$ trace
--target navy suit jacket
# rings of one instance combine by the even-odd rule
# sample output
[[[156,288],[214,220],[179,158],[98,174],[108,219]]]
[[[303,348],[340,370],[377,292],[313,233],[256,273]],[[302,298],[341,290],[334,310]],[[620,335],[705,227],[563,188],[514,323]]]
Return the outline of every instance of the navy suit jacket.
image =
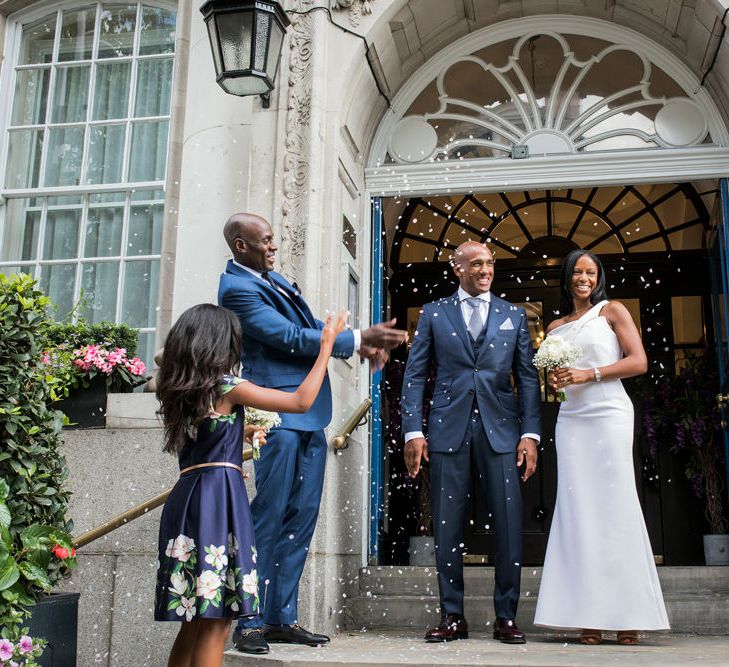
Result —
[[[306,377],[319,353],[323,323],[315,319],[296,287],[279,274],[272,271],[268,274],[277,285],[287,293],[283,294],[265,281],[238,266],[231,259],[220,279],[217,303],[238,315],[242,329],[242,375],[257,385],[289,391],[294,391]],[[312,431],[324,428],[331,421],[332,407],[330,382],[327,376],[315,401],[309,411],[303,414],[281,414],[283,428],[305,431]],[[339,334],[335,341],[332,356],[346,359],[354,353],[354,335],[350,329]]]
[[[532,346],[524,309],[491,295],[485,334],[477,357],[466,328],[457,293],[452,296],[424,305],[407,362],[402,390],[402,433],[423,430],[423,395],[430,364],[435,363],[436,379],[427,428],[429,450],[437,452],[457,451],[462,445],[475,398],[487,437],[496,453],[514,452],[522,433],[541,434],[539,374],[532,363]],[[518,392],[516,397],[511,382],[512,372]]]

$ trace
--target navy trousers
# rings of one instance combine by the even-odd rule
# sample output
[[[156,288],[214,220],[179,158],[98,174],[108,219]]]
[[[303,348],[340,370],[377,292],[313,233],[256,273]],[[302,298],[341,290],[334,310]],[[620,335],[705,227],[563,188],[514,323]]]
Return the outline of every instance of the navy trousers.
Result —
[[[464,588],[463,570],[464,530],[471,508],[471,489],[477,484],[486,500],[490,524],[495,540],[494,565],[495,569],[494,605],[497,618],[515,619],[520,591],[522,508],[519,473],[516,464],[516,452],[496,453],[491,447],[478,414],[473,413],[463,443],[458,451],[446,453],[430,452],[431,500],[441,610],[441,614],[463,614]]]
[[[238,624],[241,629],[260,627],[263,623],[273,625],[289,625],[297,622],[297,604],[299,584],[311,540],[317,521],[323,485],[327,448],[324,430],[305,432],[277,428],[267,436],[267,444],[261,448],[261,458],[254,463],[255,473],[256,495],[251,505],[257,551],[257,560],[259,583],[260,616],[252,618],[241,619]]]

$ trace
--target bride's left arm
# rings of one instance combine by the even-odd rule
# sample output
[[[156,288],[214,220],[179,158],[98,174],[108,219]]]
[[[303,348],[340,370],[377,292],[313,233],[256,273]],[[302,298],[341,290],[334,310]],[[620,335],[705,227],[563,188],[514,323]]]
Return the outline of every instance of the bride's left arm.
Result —
[[[620,301],[612,301],[604,307],[602,312],[613,329],[617,337],[624,355],[622,359],[615,363],[598,369],[603,379],[619,379],[633,377],[647,372],[647,357],[641,339],[640,334],[627,308]]]

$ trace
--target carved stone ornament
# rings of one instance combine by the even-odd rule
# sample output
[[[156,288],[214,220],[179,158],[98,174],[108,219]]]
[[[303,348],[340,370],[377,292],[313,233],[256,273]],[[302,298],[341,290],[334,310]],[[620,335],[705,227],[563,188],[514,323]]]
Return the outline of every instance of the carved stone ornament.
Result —
[[[330,8],[335,11],[340,10],[349,9],[349,17],[351,25],[358,25],[362,15],[368,15],[372,13],[371,3],[375,0],[330,0]]]
[[[290,50],[287,99],[285,151],[283,170],[283,187],[284,201],[282,207],[283,220],[281,237],[282,247],[282,268],[287,267],[287,273],[293,276],[303,274],[303,259],[305,254],[308,213],[308,202],[311,138],[312,65],[313,19],[311,14],[303,15],[291,14],[292,26],[289,37]],[[314,0],[297,0],[293,8],[297,11],[305,11],[314,5]]]

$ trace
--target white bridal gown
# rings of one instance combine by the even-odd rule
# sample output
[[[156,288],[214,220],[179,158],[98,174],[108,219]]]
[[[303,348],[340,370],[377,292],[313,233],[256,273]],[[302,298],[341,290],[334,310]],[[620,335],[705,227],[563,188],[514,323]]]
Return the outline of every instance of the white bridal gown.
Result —
[[[566,387],[567,401],[560,405],[556,429],[558,472],[557,499],[549,537],[534,624],[553,627],[613,630],[659,630],[669,626],[653,556],[636,489],[632,456],[634,419],[633,406],[620,380],[605,380],[600,383],[591,382]],[[602,301],[579,319],[554,328],[553,333],[582,348],[582,357],[572,365],[580,370],[611,365],[623,357],[617,337],[601,312],[607,301]]]

